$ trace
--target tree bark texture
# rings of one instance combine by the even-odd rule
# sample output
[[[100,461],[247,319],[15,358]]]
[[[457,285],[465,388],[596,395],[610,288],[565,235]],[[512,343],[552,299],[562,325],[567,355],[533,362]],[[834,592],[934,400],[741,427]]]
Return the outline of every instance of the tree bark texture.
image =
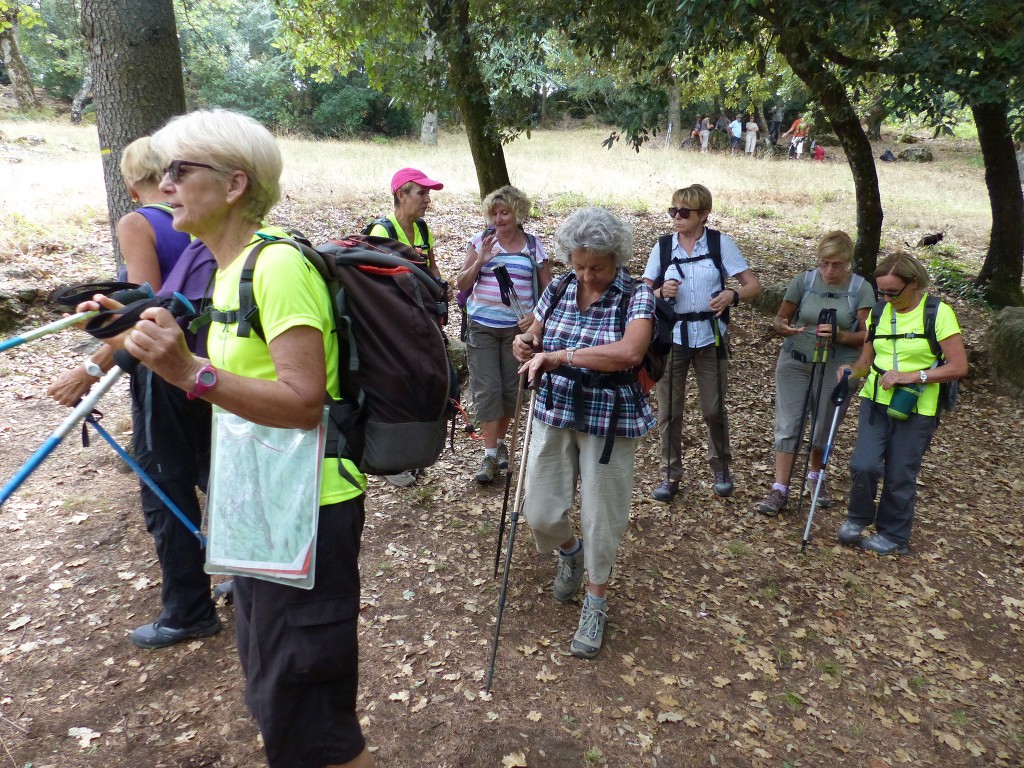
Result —
[[[74,98],[71,109],[70,120],[72,124],[77,125],[81,122],[87,99],[91,96],[93,85],[92,71],[91,67],[87,66],[81,87]]]
[[[93,77],[98,131],[112,234],[119,218],[132,209],[132,204],[120,173],[119,164],[121,152],[127,144],[160,128],[168,119],[185,111],[184,87],[172,0],[82,0],[81,19],[89,55],[90,71]],[[119,266],[123,261],[114,236],[115,258]]]
[[[433,16],[439,26],[433,31],[446,52],[455,99],[461,112],[477,176],[481,198],[497,188],[510,183],[503,147],[497,133],[487,87],[482,74],[474,47],[474,39],[469,30],[469,0],[455,0]]]
[[[971,105],[985,165],[985,178],[992,214],[992,224],[989,247],[985,261],[976,281],[985,291],[990,301],[998,305],[1024,305],[1021,287],[1022,271],[1024,271],[1024,199],[1022,195],[1021,180],[1008,121],[1008,104],[1004,101]]]
[[[10,25],[0,31],[0,61],[2,61],[13,88],[18,109],[22,111],[39,108],[39,103],[35,93],[30,73],[21,55],[17,40],[17,5],[13,10],[3,14],[4,21]]]
[[[821,107],[844,149],[854,180],[856,195],[857,233],[854,257],[854,271],[870,278],[877,264],[883,218],[877,174],[871,147],[843,86],[834,75],[822,66],[821,62],[813,57],[804,43],[783,33],[779,38],[778,50],[787,60],[794,72],[808,88]]]
[[[420,143],[430,146],[436,146],[438,143],[438,113],[434,111],[424,113],[421,123]]]
[[[674,146],[679,147],[686,135],[682,125],[681,96],[681,90],[679,85],[673,81],[668,88],[668,106],[667,123],[665,135],[665,146],[670,147]]]

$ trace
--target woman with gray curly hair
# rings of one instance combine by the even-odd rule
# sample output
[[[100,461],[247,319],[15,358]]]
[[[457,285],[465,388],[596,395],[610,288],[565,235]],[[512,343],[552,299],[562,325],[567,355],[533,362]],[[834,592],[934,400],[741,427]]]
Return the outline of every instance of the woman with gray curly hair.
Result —
[[[607,609],[606,590],[620,541],[628,522],[635,454],[640,438],[654,426],[654,417],[637,381],[637,373],[651,340],[654,323],[654,299],[650,288],[630,277],[624,266],[632,254],[632,231],[604,208],[586,208],[576,211],[555,231],[556,259],[573,269],[551,283],[538,304],[529,336],[517,336],[513,349],[532,385],[543,383],[535,399],[533,432],[529,450],[530,484],[526,490],[524,510],[540,553],[558,549],[558,567],[552,590],[556,600],[565,603],[574,598],[588,573],[588,589],[570,651],[577,657],[594,658],[602,646]],[[577,480],[580,485],[580,523],[582,540],[575,535],[568,513],[573,504]]]

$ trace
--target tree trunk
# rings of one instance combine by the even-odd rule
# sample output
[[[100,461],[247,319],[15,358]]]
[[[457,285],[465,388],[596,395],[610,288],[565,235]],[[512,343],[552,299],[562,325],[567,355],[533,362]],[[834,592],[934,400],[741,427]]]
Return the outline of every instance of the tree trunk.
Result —
[[[879,100],[871,104],[866,113],[865,118],[867,136],[871,140],[879,141],[881,138],[880,132],[882,123],[888,115],[888,111],[882,102]]]
[[[449,68],[456,101],[461,111],[476,172],[481,198],[497,188],[510,183],[503,147],[498,136],[486,86],[473,45],[473,38],[469,29],[469,0],[456,0],[451,7],[451,16],[443,19],[442,28],[435,30],[439,38],[446,38],[448,43],[445,47],[450,64]]]
[[[39,103],[36,96],[30,73],[21,55],[17,40],[17,4],[13,10],[5,12],[0,18],[4,23],[0,29],[0,60],[3,64],[13,88],[18,109],[22,111],[39,108]]]
[[[992,214],[992,226],[988,251],[981,271],[975,282],[983,287],[989,300],[995,305],[1023,305],[1024,299],[1021,290],[1022,271],[1024,267],[1024,199],[1021,188],[1021,181],[1007,116],[1007,102],[1000,102],[972,105],[985,167],[985,178]]]
[[[430,146],[436,146],[438,143],[438,114],[435,110],[424,113],[421,123],[420,143]]]
[[[172,0],[82,0],[81,18],[94,84],[94,99],[97,109],[97,123],[112,234],[119,218],[132,209],[132,204],[120,173],[119,162],[122,149],[133,140],[152,133],[174,116],[185,112],[184,90],[180,55]],[[115,259],[120,267],[123,260],[114,236]]]
[[[665,143],[666,147],[679,146],[685,137],[685,132],[682,125],[681,102],[681,90],[679,84],[673,81],[668,88],[668,102],[667,125],[665,135]]]
[[[86,105],[85,103],[91,94],[93,83],[92,72],[91,67],[87,66],[82,84],[73,101],[70,116],[70,120],[72,124],[77,125],[81,123],[83,112]]]
[[[803,81],[820,105],[843,147],[852,173],[856,191],[857,233],[854,257],[854,270],[864,276],[871,276],[876,266],[883,218],[877,175],[871,147],[843,86],[831,72],[822,66],[801,41],[782,34],[779,39],[778,50],[787,60],[794,73]]]

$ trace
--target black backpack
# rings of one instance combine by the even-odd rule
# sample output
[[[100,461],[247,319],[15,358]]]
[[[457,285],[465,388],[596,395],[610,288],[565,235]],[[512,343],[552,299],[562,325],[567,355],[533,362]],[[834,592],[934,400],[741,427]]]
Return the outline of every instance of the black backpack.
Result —
[[[718,271],[720,279],[720,290],[724,290],[727,277],[721,255],[721,233],[717,230],[706,228],[708,254],[682,259],[672,259],[671,255],[674,244],[675,235],[669,234],[660,236],[658,241],[659,245],[659,274],[652,287],[656,289],[663,285],[668,268],[673,264],[685,264],[710,259]],[[727,325],[729,321],[729,307],[720,316]]]
[[[936,319],[939,307],[942,303],[940,298],[929,293],[925,299],[924,318],[924,335],[928,341],[931,352],[936,358],[937,364],[943,364],[945,360],[941,347],[936,335]],[[871,310],[867,342],[871,344],[876,338],[884,339],[917,338],[917,333],[882,334],[877,333],[877,327],[887,302],[881,299]],[[958,398],[959,382],[955,381],[940,383],[939,388],[938,405],[940,410],[951,412],[955,410]]]
[[[226,313],[211,311],[211,320],[222,323],[238,322],[237,335],[247,337],[251,331],[264,339],[252,282],[257,259],[267,243],[284,242],[297,248],[326,282],[331,300],[339,348],[340,401],[328,399],[329,417],[326,456],[350,459],[366,474],[388,475],[433,465],[443,449],[448,419],[459,396],[458,379],[449,359],[440,319],[447,311],[446,297],[437,281],[425,270],[375,238],[352,236],[314,248],[296,232],[291,240],[256,233],[263,240],[250,250],[242,269],[239,288],[239,310]]]
[[[661,379],[666,369],[667,357],[672,347],[672,322],[665,323],[657,310],[657,303],[668,301],[656,299],[655,325],[650,344],[638,371],[638,377],[642,392],[647,395],[655,383]],[[546,323],[551,314],[564,295],[570,282],[576,277],[571,271],[558,279],[551,289],[552,293],[549,305],[541,321],[542,325]],[[634,281],[632,291],[622,293],[618,306],[618,315],[621,333],[625,332],[628,304],[642,284],[638,281]],[[667,324],[667,333],[664,331]]]

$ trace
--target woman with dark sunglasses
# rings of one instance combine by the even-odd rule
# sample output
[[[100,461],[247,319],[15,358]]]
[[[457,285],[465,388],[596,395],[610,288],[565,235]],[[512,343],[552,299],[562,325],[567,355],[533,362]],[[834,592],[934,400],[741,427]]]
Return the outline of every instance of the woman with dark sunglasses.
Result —
[[[884,259],[875,270],[877,292],[886,306],[873,310],[868,320],[868,334],[858,361],[837,371],[839,379],[848,371],[852,378],[865,378],[861,393],[857,440],[851,460],[851,487],[847,519],[837,531],[839,543],[883,555],[907,553],[915,511],[917,475],[939,420],[939,385],[966,377],[968,366],[962,335],[953,309],[947,303],[939,303],[934,317],[934,335],[942,354],[934,352],[927,328],[929,274],[915,258],[900,251]],[[863,537],[864,530],[873,523],[877,533]],[[883,486],[877,505],[875,500],[880,480]]]
[[[692,366],[696,377],[702,411],[708,434],[708,456],[714,478],[714,492],[722,497],[732,495],[733,481],[729,466],[731,458],[725,401],[728,367],[728,309],[743,300],[747,302],[761,293],[761,285],[731,237],[705,227],[712,208],[712,195],[706,187],[695,184],[675,191],[669,211],[674,234],[661,237],[652,250],[643,275],[645,283],[653,288],[656,297],[673,302],[677,320],[673,333],[673,347],[666,372],[657,385],[658,415],[662,460],[662,481],[651,495],[654,500],[669,502],[677,492],[682,475],[681,434],[687,375]],[[739,287],[726,286],[727,280],[736,282]]]

